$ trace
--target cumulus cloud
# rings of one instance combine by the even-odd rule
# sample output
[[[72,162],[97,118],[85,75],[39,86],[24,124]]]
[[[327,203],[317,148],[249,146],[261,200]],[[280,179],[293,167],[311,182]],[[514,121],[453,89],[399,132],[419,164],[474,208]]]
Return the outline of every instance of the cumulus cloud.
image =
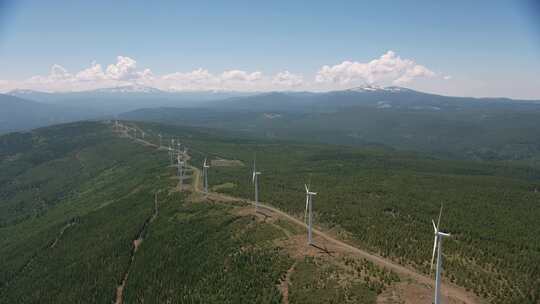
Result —
[[[137,64],[135,60],[129,57],[119,56],[118,55],[116,64],[111,64],[107,67],[106,72],[107,77],[111,79],[120,80],[128,80],[136,78],[138,75],[136,70]]]
[[[64,80],[69,80],[72,76],[73,75],[69,74],[67,70],[63,67],[57,64],[54,64],[51,68],[49,78],[54,81],[55,80],[59,81]]]
[[[409,59],[403,59],[392,51],[388,51],[379,58],[366,63],[351,61],[345,61],[339,64],[331,66],[327,65],[323,66],[317,73],[315,79],[317,83],[330,83],[342,86],[363,85],[363,84],[376,85],[391,85],[389,84],[402,85],[408,83],[417,78],[426,77],[434,77],[436,74],[424,66],[420,65]]]
[[[54,64],[48,74],[35,76],[20,81],[12,80],[0,80],[0,91],[6,91],[14,89],[29,89],[45,91],[77,91],[129,85],[144,85],[166,90],[230,90],[253,91],[288,90],[328,90],[344,88],[366,84],[375,85],[403,85],[408,84],[419,78],[439,77],[436,73],[410,59],[403,59],[391,50],[377,58],[368,62],[346,61],[333,65],[324,65],[313,75],[308,77],[285,70],[272,75],[266,75],[259,71],[248,71],[233,69],[215,73],[203,68],[185,72],[177,72],[161,75],[156,75],[148,68],[139,68],[137,61],[129,56],[117,56],[115,62],[107,65],[102,65],[94,61],[87,67],[75,72],[70,72],[60,64]],[[440,76],[441,79],[449,80],[451,76]]]
[[[301,75],[297,75],[289,72],[290,71],[282,71],[284,72],[280,72],[273,77],[272,83],[278,86],[295,87],[297,87],[303,84],[303,78]]]
[[[161,85],[165,87],[165,89],[180,90],[199,90],[214,89],[219,86],[220,81],[219,78],[214,75],[207,70],[202,68],[200,68],[189,72],[177,72],[170,74],[165,75],[161,77]]]
[[[93,61],[90,67],[82,70],[75,75],[76,79],[83,81],[91,81],[102,80],[106,78],[102,68],[100,64],[98,64],[94,61]]]
[[[262,73],[258,71],[256,72],[249,73],[245,71],[237,70],[229,70],[231,71],[226,71],[222,73],[221,77],[223,81],[244,81],[251,82],[259,80],[262,78]]]

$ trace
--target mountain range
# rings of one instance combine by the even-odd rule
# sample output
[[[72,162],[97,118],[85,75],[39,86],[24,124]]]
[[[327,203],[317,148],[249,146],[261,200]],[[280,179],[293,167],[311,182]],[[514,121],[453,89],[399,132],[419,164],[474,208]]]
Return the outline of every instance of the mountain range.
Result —
[[[451,157],[481,159],[523,159],[540,158],[540,140],[537,136],[540,132],[540,100],[516,100],[505,98],[477,98],[444,96],[426,93],[400,87],[363,86],[346,90],[325,92],[225,92],[221,91],[185,92],[170,92],[142,86],[128,86],[81,92],[57,93],[47,93],[24,90],[13,91],[6,95],[0,95],[0,133],[69,121],[100,118],[116,118],[229,130],[251,137],[258,137],[299,140],[348,145],[385,145],[393,148],[426,152]]]
[[[112,115],[144,107],[153,107],[166,106],[183,107],[196,105],[200,102],[242,96],[247,96],[254,93],[249,93],[229,91],[166,91],[146,86],[135,85],[106,88],[86,91],[70,92],[60,92],[52,93],[29,90],[13,90],[6,94],[22,98],[39,102],[86,109],[90,109],[104,115]]]

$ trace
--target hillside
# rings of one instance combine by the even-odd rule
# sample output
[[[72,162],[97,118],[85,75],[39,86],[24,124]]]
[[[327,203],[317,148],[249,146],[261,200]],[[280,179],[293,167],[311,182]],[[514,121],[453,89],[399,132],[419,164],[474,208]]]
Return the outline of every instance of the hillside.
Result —
[[[249,165],[257,152],[257,168],[263,172],[261,179],[261,200],[302,219],[304,211],[303,183],[309,183],[317,193],[315,219],[320,226],[340,237],[398,263],[428,274],[432,240],[431,218],[436,218],[440,204],[444,203],[443,227],[452,233],[452,238],[446,242],[445,276],[451,281],[470,290],[493,303],[536,303],[540,291],[537,287],[539,281],[537,265],[540,260],[540,249],[537,245],[540,232],[534,227],[539,215],[540,170],[519,164],[447,160],[378,148],[361,149],[349,147],[302,144],[287,142],[243,139],[211,130],[204,131],[145,124],[143,128],[178,138],[191,149],[194,160],[200,164],[204,158],[237,160]],[[231,196],[249,198],[253,196],[253,186],[249,182],[250,166],[229,166],[215,165],[210,172],[209,183],[215,190]]]
[[[100,123],[75,123],[34,130],[28,133],[13,133],[0,137],[1,162],[0,207],[2,218],[0,236],[0,303],[153,303],[176,302],[217,303],[280,303],[289,299],[294,303],[327,303],[335,300],[341,303],[373,303],[376,295],[397,278],[390,271],[385,271],[362,258],[350,257],[347,261],[356,265],[358,271],[348,269],[350,278],[342,282],[322,275],[345,273],[334,261],[322,269],[317,266],[329,258],[317,251],[293,257],[280,244],[303,231],[283,220],[268,221],[244,202],[221,202],[219,198],[207,199],[194,189],[178,192],[174,168],[168,167],[167,152],[112,132],[111,126]],[[316,295],[311,294],[313,284],[329,284]],[[293,264],[300,272],[288,277]],[[288,287],[289,280],[297,283],[298,289]],[[193,181],[188,177],[185,181],[186,188]],[[197,176],[195,169],[188,174]]]
[[[128,122],[129,127],[146,131],[145,140],[134,139],[135,133],[114,132],[111,124],[89,122],[54,126],[25,133],[12,133],[0,137],[0,215],[0,285],[1,303],[93,303],[97,302],[136,303],[190,302],[217,303],[431,303],[433,281],[428,274],[433,234],[429,219],[436,217],[441,201],[445,204],[442,226],[453,235],[445,243],[444,294],[448,303],[536,303],[540,296],[538,270],[540,251],[535,223],[538,217],[540,171],[517,165],[443,160],[377,148],[366,149],[276,141],[244,139],[235,134],[214,130]],[[158,149],[158,133],[164,134],[163,143],[176,138],[189,150],[189,166],[181,189],[164,148]],[[315,200],[316,246],[306,246],[304,219],[303,183],[309,183],[318,194]],[[269,205],[257,213],[251,205],[250,164],[256,151],[261,178],[261,201]],[[211,164],[209,174],[210,194],[202,194],[198,167],[207,156]]]

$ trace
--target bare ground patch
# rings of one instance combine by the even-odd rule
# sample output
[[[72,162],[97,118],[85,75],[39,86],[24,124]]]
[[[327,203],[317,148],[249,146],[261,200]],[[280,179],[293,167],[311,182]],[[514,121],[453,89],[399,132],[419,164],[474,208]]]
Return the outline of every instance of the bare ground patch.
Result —
[[[430,286],[420,284],[415,282],[407,281],[394,284],[389,287],[377,297],[377,304],[432,304],[433,301],[434,291]],[[446,296],[443,291],[442,298],[443,303],[456,304],[462,304],[466,303],[455,298]]]
[[[233,160],[217,158],[218,159],[211,160],[211,166],[222,167],[240,167],[244,166],[244,163],[242,161],[238,160]]]

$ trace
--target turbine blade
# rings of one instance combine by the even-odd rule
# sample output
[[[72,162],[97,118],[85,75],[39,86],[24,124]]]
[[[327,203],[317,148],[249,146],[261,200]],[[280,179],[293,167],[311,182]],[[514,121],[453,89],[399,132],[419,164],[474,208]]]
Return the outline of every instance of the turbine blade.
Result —
[[[434,220],[432,220],[432,223],[434,228],[434,232],[437,233],[438,231],[438,229],[436,225],[435,224]]]
[[[433,269],[434,262],[436,249],[437,245],[437,236],[438,238],[437,234],[435,234],[433,250],[432,256],[430,270],[430,274]]]
[[[305,183],[305,187],[306,193],[309,193],[309,190],[307,185]]]
[[[438,230],[440,226],[440,222],[442,214],[443,209],[443,205],[441,202],[441,206],[438,220],[437,225],[437,230]]]

